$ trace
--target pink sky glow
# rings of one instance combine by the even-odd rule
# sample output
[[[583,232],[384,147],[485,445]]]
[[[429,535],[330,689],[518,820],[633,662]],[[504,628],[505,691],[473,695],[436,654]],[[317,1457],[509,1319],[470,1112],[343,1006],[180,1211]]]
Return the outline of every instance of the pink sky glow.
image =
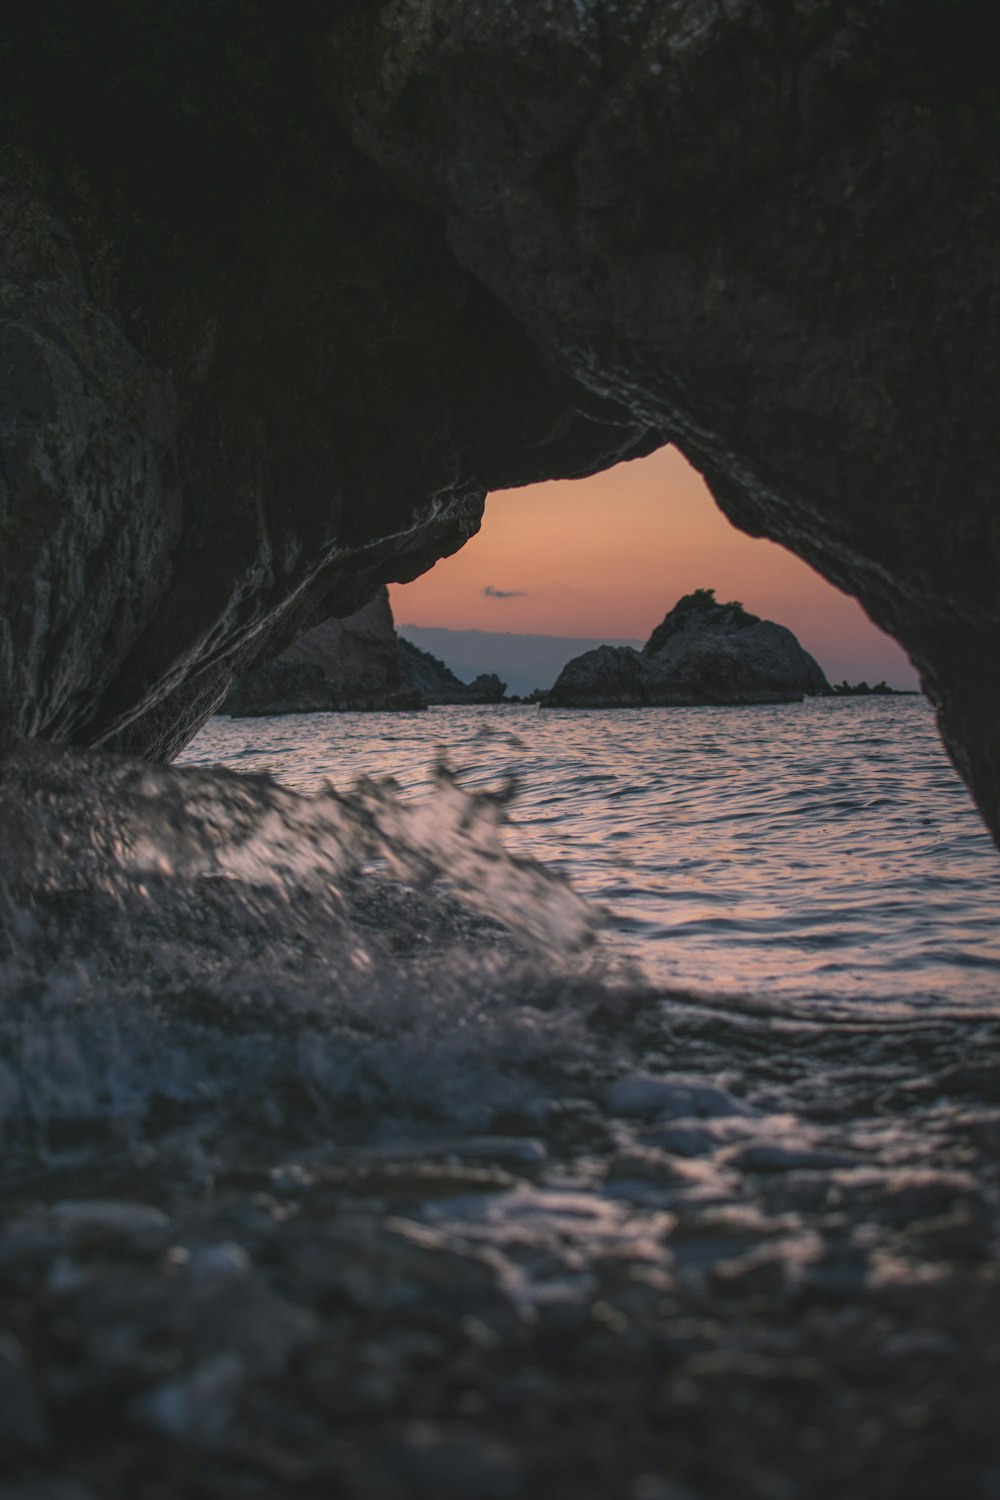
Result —
[[[646,638],[677,598],[697,587],[714,587],[720,600],[740,599],[750,611],[789,626],[834,680],[883,679],[898,687],[917,687],[917,676],[903,650],[869,621],[859,605],[781,547],[737,532],[717,508],[700,476],[674,448],[666,449],[585,480],[553,482],[490,495],[481,531],[467,546],[412,583],[391,588],[392,606],[398,624],[603,638]]]

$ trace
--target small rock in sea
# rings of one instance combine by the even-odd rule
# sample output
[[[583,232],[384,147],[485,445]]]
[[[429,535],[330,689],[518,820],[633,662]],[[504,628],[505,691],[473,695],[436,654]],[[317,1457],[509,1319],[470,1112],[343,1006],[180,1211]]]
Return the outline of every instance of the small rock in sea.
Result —
[[[183,1375],[156,1385],[131,1401],[130,1412],[139,1423],[177,1441],[209,1446],[222,1435],[231,1422],[246,1384],[247,1375],[243,1361],[232,1353],[223,1353],[208,1359]]]
[[[660,1075],[638,1072],[619,1079],[606,1089],[606,1103],[613,1113],[626,1116],[655,1117],[662,1119],[734,1116],[750,1114],[748,1106],[724,1089],[696,1078],[679,1075]]]
[[[42,1410],[32,1382],[21,1346],[11,1337],[0,1333],[0,1452],[39,1446],[44,1441],[45,1429]]]

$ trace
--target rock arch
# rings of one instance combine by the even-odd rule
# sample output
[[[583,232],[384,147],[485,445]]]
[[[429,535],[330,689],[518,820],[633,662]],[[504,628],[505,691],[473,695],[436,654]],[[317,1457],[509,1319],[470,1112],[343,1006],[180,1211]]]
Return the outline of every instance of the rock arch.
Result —
[[[411,577],[472,534],[487,489],[592,471],[672,441],[697,465],[733,523],[786,544],[850,593],[909,650],[938,709],[947,743],[995,834],[1000,828],[1000,546],[997,378],[1000,361],[1000,107],[988,64],[986,0],[878,0],[853,8],[831,0],[482,0],[310,0],[282,9],[260,0],[79,6],[11,0],[0,57],[0,513],[0,699],[8,732],[169,756],[186,741],[238,672],[266,660],[318,619],[357,608],[385,580]]]

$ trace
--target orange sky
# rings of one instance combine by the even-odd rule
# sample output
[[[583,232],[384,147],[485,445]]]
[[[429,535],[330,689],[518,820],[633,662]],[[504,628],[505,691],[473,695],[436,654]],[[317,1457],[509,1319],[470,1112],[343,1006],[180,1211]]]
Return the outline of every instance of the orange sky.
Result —
[[[411,584],[391,588],[392,604],[397,624],[608,638],[645,638],[677,599],[698,586],[714,587],[720,600],[740,599],[749,610],[789,626],[832,678],[886,678],[893,686],[916,686],[916,676],[902,649],[872,625],[857,603],[821,579],[807,565],[769,541],[751,539],[733,527],[717,508],[700,476],[674,448],[665,449],[586,480],[553,482],[490,495],[481,531],[466,547]],[[484,597],[485,587],[520,595],[508,598]]]

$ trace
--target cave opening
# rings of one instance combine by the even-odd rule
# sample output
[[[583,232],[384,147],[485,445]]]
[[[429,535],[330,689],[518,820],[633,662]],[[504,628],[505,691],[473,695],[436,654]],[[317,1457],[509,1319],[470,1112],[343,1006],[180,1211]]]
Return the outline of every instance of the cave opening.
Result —
[[[481,529],[464,547],[409,584],[391,586],[390,595],[396,626],[458,669],[516,672],[518,693],[552,685],[531,672],[531,651],[542,652],[541,672],[559,658],[558,640],[643,643],[676,600],[698,588],[713,588],[719,600],[739,599],[750,611],[788,626],[822,665],[830,682],[886,681],[894,689],[917,689],[919,677],[902,648],[868,619],[858,601],[833,586],[785,547],[742,533],[722,514],[702,477],[675,447],[667,446],[647,457],[624,462],[586,479],[551,481],[489,495]],[[514,637],[532,638],[521,652]]]
[[[79,5],[8,0],[0,42],[0,1092],[5,1223],[0,1235],[0,1497],[298,1494],[662,1500],[996,1496],[1000,1306],[1000,907],[994,851],[942,749],[931,704],[918,694],[586,709],[469,698],[387,708],[299,658],[282,713],[216,713],[233,683],[278,664],[313,629],[351,617],[387,578],[418,579],[395,603],[403,627],[513,641],[642,642],[683,596],[663,653],[708,620],[729,644],[773,620],[793,630],[831,678],[914,680],[853,604],[770,544],[728,530],[675,451],[637,459],[670,437],[699,464],[726,516],[787,546],[850,592],[916,661],[958,766],[995,834],[1000,828],[997,366],[1000,133],[984,0],[546,1],[367,0]],[[399,688],[400,657],[384,595],[365,639]],[[483,492],[628,459],[591,479],[494,494],[477,537]],[[623,646],[610,664],[643,679],[645,655]],[[603,906],[606,944],[584,942]]]
[[[1000,968],[1000,905],[981,898],[995,856],[965,788],[947,762],[933,714],[903,649],[870,622],[861,608],[786,549],[735,529],[716,506],[702,478],[673,446],[582,479],[550,482],[491,494],[481,529],[466,545],[413,582],[390,588],[392,612],[404,650],[449,672],[457,694],[418,677],[430,711],[270,719],[216,718],[181,759],[268,769],[300,790],[316,791],[328,776],[342,790],[366,775],[394,777],[406,798],[433,793],[433,763],[441,752],[473,796],[512,778],[520,789],[510,815],[512,848],[564,873],[594,905],[611,910],[611,944],[661,982],[716,993],[821,994],[901,1000],[916,969],[925,985],[984,995]],[[898,697],[795,696],[796,701],[573,708],[536,706],[566,667],[610,646],[632,661],[678,600],[706,590],[722,605],[738,599],[747,618],[791,633],[829,683],[887,682]],[[473,702],[461,688],[489,678],[502,696]],[[362,610],[359,642],[373,624]]]

